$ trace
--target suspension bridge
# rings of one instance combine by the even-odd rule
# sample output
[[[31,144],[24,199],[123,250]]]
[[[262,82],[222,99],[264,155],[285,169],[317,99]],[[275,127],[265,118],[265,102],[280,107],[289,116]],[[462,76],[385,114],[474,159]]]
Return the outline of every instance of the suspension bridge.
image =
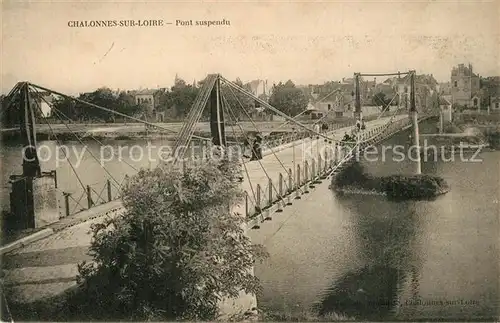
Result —
[[[217,74],[208,75],[183,125],[178,129],[145,121],[75,98],[45,87],[27,82],[18,83],[6,98],[4,109],[17,109],[19,130],[23,139],[22,174],[11,174],[10,213],[6,222],[17,232],[12,241],[2,246],[5,272],[4,287],[9,298],[16,303],[27,303],[56,295],[76,285],[77,263],[89,259],[87,252],[91,237],[89,233],[90,226],[107,218],[117,216],[124,211],[120,198],[120,188],[128,176],[114,173],[101,164],[98,157],[88,150],[89,157],[107,176],[97,185],[86,182],[85,170],[74,166],[69,156],[65,156],[74,177],[73,190],[69,190],[58,183],[58,169],[43,169],[38,152],[36,113],[44,100],[41,91],[76,101],[89,107],[103,110],[162,131],[177,134],[168,163],[180,167],[189,163],[202,163],[206,155],[199,151],[189,153],[191,147],[220,148],[230,150],[232,145],[239,147],[252,140],[248,126],[244,129],[236,116],[236,112],[246,114],[255,133],[265,133],[246,111],[236,94],[247,96],[272,113],[286,120],[280,127],[291,124],[299,130],[276,137],[265,135],[259,147],[251,147],[252,155],[263,155],[254,161],[238,155],[242,171],[242,189],[246,192],[244,201],[232,209],[246,218],[249,229],[259,230],[272,220],[279,221],[280,216],[316,194],[324,194],[330,179],[355,157],[356,152],[383,141],[402,130],[413,127],[415,143],[418,147],[418,122],[434,116],[428,113],[418,116],[415,95],[414,71],[408,71],[406,80],[412,90],[408,93],[398,93],[376,118],[364,121],[361,113],[360,78],[371,74],[355,74],[355,88],[353,99],[355,106],[354,120],[348,124],[328,124],[328,130],[319,130],[313,125],[327,122],[327,114],[312,125],[299,122],[298,118],[289,116],[232,82]],[[53,113],[59,117],[66,130],[74,136],[74,140],[82,144],[82,133],[74,130],[72,120],[52,106]],[[204,109],[209,109],[211,137],[195,136]],[[410,111],[399,106],[390,112],[393,101],[400,95],[409,95]],[[363,131],[356,131],[350,141],[341,141],[345,134],[353,131],[357,120],[365,122]],[[53,140],[59,145],[64,145],[58,138],[54,125],[46,123],[46,129],[52,130]],[[132,163],[124,160],[133,175],[139,168]],[[230,97],[240,106],[231,106],[228,102]],[[98,146],[105,145],[98,138],[92,138]],[[419,165],[415,172],[422,172]]]

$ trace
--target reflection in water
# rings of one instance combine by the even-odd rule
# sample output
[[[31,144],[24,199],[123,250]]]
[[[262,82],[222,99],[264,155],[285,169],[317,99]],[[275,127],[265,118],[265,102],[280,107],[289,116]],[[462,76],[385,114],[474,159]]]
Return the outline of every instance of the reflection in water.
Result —
[[[370,320],[385,318],[394,306],[393,302],[397,302],[397,288],[399,281],[400,273],[395,269],[390,267],[380,266],[367,266],[363,268],[355,271],[349,272],[336,281],[335,285],[326,292],[317,308],[318,314],[322,316],[331,313],[340,313],[358,319],[372,319]]]
[[[430,160],[422,165],[422,173],[442,176],[451,185],[451,191],[432,201],[416,201],[394,202],[379,196],[356,195],[315,192],[293,206],[295,213],[281,213],[290,216],[284,226],[276,233],[277,227],[270,224],[253,234],[264,242],[272,256],[267,262],[256,267],[256,274],[263,282],[264,292],[258,299],[259,307],[277,312],[299,314],[312,308],[321,314],[338,313],[361,320],[402,320],[406,321],[443,319],[448,321],[498,319],[498,301],[500,293],[498,256],[500,249],[499,240],[500,152],[484,152],[481,163],[474,163]],[[390,155],[385,161],[361,162],[366,171],[373,176],[414,173],[414,161],[393,162]],[[405,133],[390,140],[386,144],[406,144]]]
[[[382,197],[374,196],[364,197],[363,203],[359,203],[359,197],[351,196],[340,199],[340,203],[346,208],[353,210],[356,215],[353,219],[356,237],[361,245],[361,257],[365,265],[359,269],[354,269],[344,274],[341,278],[337,279],[333,286],[326,291],[317,307],[320,315],[335,312],[354,316],[358,319],[380,319],[388,316],[391,311],[397,308],[399,290],[407,276],[417,277],[415,273],[418,265],[413,246],[419,223],[414,202],[389,203]]]

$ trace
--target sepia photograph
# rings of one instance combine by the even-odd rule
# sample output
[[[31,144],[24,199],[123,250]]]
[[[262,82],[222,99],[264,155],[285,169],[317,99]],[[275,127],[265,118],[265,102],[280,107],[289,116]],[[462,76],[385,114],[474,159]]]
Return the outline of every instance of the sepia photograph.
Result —
[[[119,321],[324,322],[358,321],[395,322],[498,322],[500,318],[500,0],[460,0],[260,1],[4,0],[0,1],[0,204],[1,210],[0,297],[2,322],[115,322]]]

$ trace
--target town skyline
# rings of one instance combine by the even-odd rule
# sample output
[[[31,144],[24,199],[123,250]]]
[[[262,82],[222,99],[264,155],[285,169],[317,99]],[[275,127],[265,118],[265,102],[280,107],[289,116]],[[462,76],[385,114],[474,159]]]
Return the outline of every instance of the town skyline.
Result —
[[[497,16],[500,8],[496,2],[468,3],[463,2],[447,3],[440,2],[424,3],[338,3],[288,4],[270,3],[226,5],[213,3],[183,4],[163,3],[141,4],[100,2],[99,4],[85,3],[3,3],[2,93],[8,92],[17,82],[27,80],[69,94],[76,94],[105,86],[114,89],[164,88],[173,86],[175,74],[189,83],[203,79],[208,73],[219,73],[231,80],[239,78],[245,82],[257,79],[269,80],[269,84],[291,80],[297,85],[318,84],[350,77],[356,72],[376,73],[415,70],[419,74],[432,74],[440,82],[450,82],[451,67],[461,64],[472,64],[476,73],[482,76],[499,75],[499,29]],[[162,19],[173,22],[177,19],[225,19],[232,22],[230,26],[200,28],[174,26],[134,28],[68,28],[68,21],[128,19]]]

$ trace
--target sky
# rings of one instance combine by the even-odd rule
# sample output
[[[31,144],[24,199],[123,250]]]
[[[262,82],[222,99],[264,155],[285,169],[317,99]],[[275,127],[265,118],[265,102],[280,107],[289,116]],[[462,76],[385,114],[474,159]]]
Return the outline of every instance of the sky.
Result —
[[[6,93],[19,81],[27,81],[69,94],[90,91],[102,86],[118,89],[130,89],[168,87],[172,86],[176,74],[189,83],[202,79],[209,73],[218,73],[231,80],[267,79],[271,83],[290,79],[297,84],[317,84],[352,76],[354,72],[369,73],[397,72],[414,69],[419,73],[432,74],[440,82],[449,81],[451,68],[459,63],[472,64],[475,72],[483,76],[500,75],[500,1],[397,1],[389,1],[256,2],[161,2],[139,3],[122,1],[72,2],[28,2],[3,0],[2,4],[1,93]],[[172,24],[156,27],[68,27],[68,21],[115,20],[161,20]],[[223,20],[230,21],[230,26],[176,26],[176,20]]]

